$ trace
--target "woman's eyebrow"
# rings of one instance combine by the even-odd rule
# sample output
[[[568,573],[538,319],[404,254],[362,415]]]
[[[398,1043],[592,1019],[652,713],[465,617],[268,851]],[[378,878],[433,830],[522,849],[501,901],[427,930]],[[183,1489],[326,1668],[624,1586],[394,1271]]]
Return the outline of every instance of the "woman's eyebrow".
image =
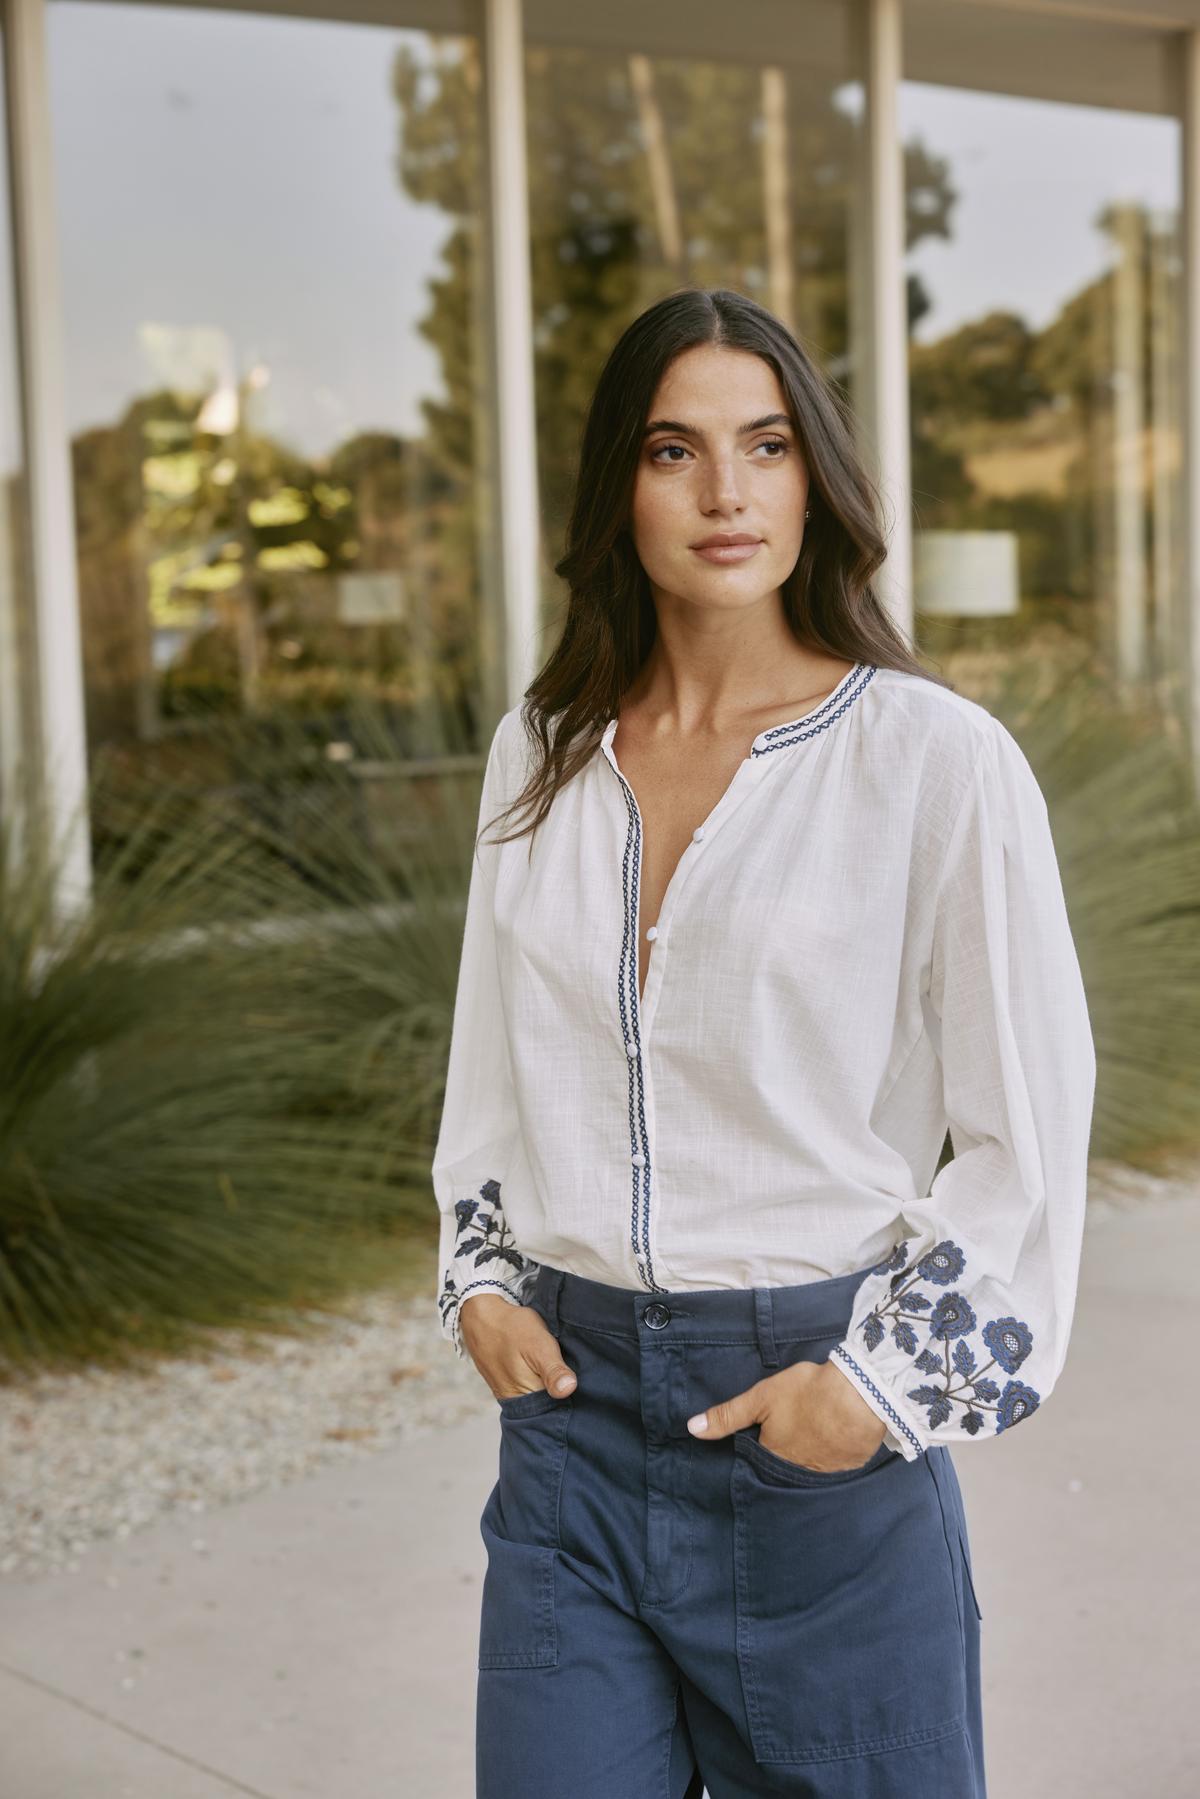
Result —
[[[703,441],[705,434],[702,429],[679,421],[667,419],[656,419],[647,424],[643,432],[644,438],[658,432],[688,435]],[[791,426],[790,416],[776,411],[744,424],[738,428],[737,435],[743,435],[772,426]]]

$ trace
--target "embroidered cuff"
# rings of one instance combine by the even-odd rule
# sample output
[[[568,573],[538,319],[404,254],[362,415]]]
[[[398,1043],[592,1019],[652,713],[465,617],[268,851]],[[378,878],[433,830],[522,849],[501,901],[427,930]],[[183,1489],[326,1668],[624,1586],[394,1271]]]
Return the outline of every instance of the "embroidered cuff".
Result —
[[[915,1460],[928,1446],[911,1414],[900,1411],[890,1396],[843,1344],[834,1347],[830,1359],[887,1427],[884,1441],[908,1460]]]
[[[901,1240],[887,1259],[869,1270],[855,1298],[854,1316],[844,1341],[831,1352],[839,1367],[894,1434],[902,1454],[910,1461],[934,1443],[959,1441],[1004,1430],[1036,1409],[1041,1399],[1035,1387],[1011,1377],[1002,1384],[994,1375],[1015,1376],[1033,1348],[1033,1334],[1024,1322],[1008,1315],[982,1324],[967,1295],[953,1286],[967,1270],[962,1248],[948,1238],[938,1242],[909,1266],[909,1242]]]
[[[469,1295],[481,1291],[494,1292],[514,1304],[522,1304],[540,1265],[517,1250],[504,1216],[498,1180],[490,1179],[482,1183],[477,1197],[467,1197],[455,1203],[453,1248],[443,1266],[438,1302],[442,1336],[452,1343],[458,1359],[465,1359],[467,1352],[461,1336],[460,1306]]]

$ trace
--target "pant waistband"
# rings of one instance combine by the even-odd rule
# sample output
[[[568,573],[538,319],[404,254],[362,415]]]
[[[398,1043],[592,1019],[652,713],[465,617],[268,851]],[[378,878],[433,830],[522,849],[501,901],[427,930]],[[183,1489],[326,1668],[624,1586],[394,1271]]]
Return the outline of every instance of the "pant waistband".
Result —
[[[777,1342],[838,1336],[848,1327],[857,1288],[875,1264],[845,1274],[794,1285],[732,1289],[685,1289],[654,1292],[603,1283],[542,1263],[527,1298],[557,1337],[560,1323],[597,1330],[650,1344],[680,1341],[727,1343],[757,1343],[765,1366],[778,1363]]]

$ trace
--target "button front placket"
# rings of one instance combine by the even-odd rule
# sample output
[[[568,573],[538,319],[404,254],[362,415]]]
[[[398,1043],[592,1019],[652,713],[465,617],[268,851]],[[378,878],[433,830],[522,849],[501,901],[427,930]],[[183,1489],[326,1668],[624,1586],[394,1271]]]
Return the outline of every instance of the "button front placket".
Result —
[[[618,969],[618,1011],[628,1064],[628,1108],[631,1178],[630,1241],[641,1282],[650,1288],[659,1287],[653,1275],[648,1223],[651,1174],[647,1080],[641,1012],[638,990],[638,904],[640,869],[641,818],[632,790],[617,766],[609,744],[616,727],[614,720],[605,731],[602,748],[621,785],[627,810],[627,829],[622,865],[622,938]]]
[[[653,1162],[652,1157],[653,1093],[647,1052],[650,1030],[664,980],[670,922],[702,841],[710,839],[720,822],[757,776],[754,756],[745,757],[706,820],[695,829],[666,887],[658,920],[646,930],[647,939],[658,944],[647,971],[644,1002],[638,991],[638,942],[643,835],[642,817],[633,790],[618,766],[612,746],[617,720],[607,725],[600,745],[620,784],[627,811],[627,829],[622,864],[622,935],[618,969],[618,1015],[628,1069],[629,1154],[631,1173],[630,1241],[640,1281],[652,1291],[668,1290],[656,1276],[652,1235]]]
[[[627,811],[627,827],[622,866],[623,921],[618,973],[618,1015],[628,1070],[629,1155],[631,1174],[630,1240],[640,1281],[650,1290],[667,1291],[655,1274],[652,1223],[653,1164],[652,1159],[653,1095],[648,1058],[649,1034],[665,977],[665,961],[670,949],[670,926],[682,890],[697,863],[696,858],[740,800],[778,759],[776,753],[821,736],[852,706],[878,670],[875,665],[856,663],[825,701],[808,713],[759,733],[708,817],[695,830],[667,884],[658,918],[645,935],[657,944],[647,972],[644,1006],[638,991],[638,944],[643,825],[636,797],[619,767],[612,746],[619,718],[609,719],[599,744],[621,787]]]

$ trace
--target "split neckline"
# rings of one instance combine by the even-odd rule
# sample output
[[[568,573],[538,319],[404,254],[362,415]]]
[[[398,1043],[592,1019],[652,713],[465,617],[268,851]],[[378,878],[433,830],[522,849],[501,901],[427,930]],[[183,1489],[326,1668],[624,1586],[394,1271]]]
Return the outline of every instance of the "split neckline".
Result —
[[[753,739],[746,759],[755,758],[806,740],[826,730],[844,714],[865,689],[878,670],[878,665],[856,662],[821,704],[796,718],[761,731]],[[606,749],[611,745],[619,720],[619,715],[610,718],[604,729],[600,744]]]

